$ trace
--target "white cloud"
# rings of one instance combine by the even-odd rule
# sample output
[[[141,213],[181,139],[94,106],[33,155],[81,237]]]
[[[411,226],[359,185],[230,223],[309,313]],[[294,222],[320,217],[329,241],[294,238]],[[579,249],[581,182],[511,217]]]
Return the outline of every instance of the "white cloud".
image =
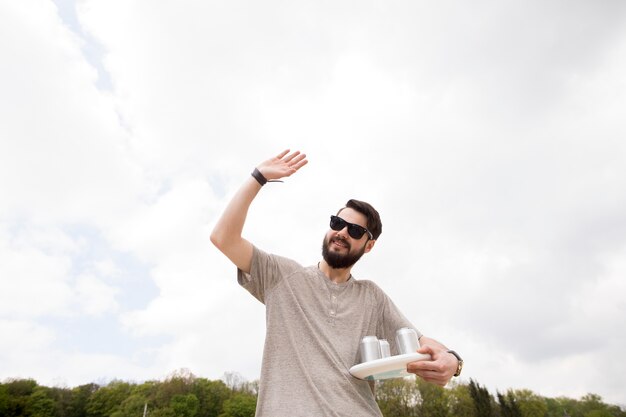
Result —
[[[92,315],[99,315],[110,312],[114,312],[120,307],[115,298],[119,290],[108,285],[96,277],[91,275],[82,275],[77,278],[75,294],[76,300],[84,313]]]
[[[0,239],[0,313],[4,317],[41,317],[47,315],[60,315],[69,313],[68,305],[71,301],[72,293],[71,285],[68,281],[68,276],[71,260],[64,256],[52,256],[32,247],[15,248]]]
[[[123,212],[132,201],[140,178],[127,151],[126,134],[119,125],[115,104],[110,96],[97,90],[94,84],[97,74],[85,61],[80,51],[81,42],[60,21],[51,2],[33,0],[4,6],[2,21],[2,49],[6,64],[0,71],[0,83],[4,92],[0,107],[4,121],[0,129],[0,185],[3,191],[0,201],[3,215],[31,216],[42,221],[62,221],[75,223],[82,221],[104,221]]]
[[[2,319],[0,322],[0,329],[5,336],[0,342],[0,356],[5,364],[13,363],[15,361],[22,365],[24,361],[22,356],[31,356],[34,351],[45,350],[51,343],[54,339],[54,333],[45,327],[22,320],[10,320]],[[13,370],[19,370],[15,366]],[[12,337],[5,337],[8,335]]]

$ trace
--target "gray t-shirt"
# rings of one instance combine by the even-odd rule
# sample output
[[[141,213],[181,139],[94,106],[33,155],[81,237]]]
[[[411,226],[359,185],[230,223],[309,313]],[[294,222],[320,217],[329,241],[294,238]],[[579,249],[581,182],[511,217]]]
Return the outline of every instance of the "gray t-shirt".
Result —
[[[389,341],[392,354],[396,354],[395,331],[403,327],[415,328],[399,311],[387,295],[373,282],[351,278],[343,284],[334,284],[316,266],[304,267],[289,259],[274,255],[270,255],[254,247],[250,275],[238,270],[238,282],[266,306],[266,335],[256,415],[260,417],[382,416],[368,382],[352,377],[349,372],[350,367],[360,362],[359,353],[359,342],[365,335],[374,335]]]

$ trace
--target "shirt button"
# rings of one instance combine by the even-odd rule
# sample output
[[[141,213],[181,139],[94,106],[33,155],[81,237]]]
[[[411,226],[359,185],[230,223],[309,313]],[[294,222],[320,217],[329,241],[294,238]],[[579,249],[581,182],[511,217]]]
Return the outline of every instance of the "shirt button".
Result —
[[[330,313],[331,316],[334,316],[335,315],[335,311],[333,310],[331,310]]]

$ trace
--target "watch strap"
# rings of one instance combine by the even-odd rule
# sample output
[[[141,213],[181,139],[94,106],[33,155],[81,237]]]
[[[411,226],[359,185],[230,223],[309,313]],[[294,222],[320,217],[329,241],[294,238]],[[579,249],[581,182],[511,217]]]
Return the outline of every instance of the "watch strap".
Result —
[[[447,352],[453,355],[457,358],[458,362],[457,368],[455,373],[454,376],[456,377],[460,376],[463,366],[463,360],[458,353],[453,350],[448,350]]]

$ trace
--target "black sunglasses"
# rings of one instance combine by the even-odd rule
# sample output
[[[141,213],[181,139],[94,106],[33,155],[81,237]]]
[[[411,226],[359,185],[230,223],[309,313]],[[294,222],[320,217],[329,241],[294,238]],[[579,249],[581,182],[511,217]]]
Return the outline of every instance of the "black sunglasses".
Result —
[[[350,223],[339,217],[331,214],[330,223],[330,228],[335,231],[343,230],[347,225],[348,229],[348,234],[354,239],[360,239],[367,232],[369,239],[373,240],[373,235],[368,229],[357,224]]]

